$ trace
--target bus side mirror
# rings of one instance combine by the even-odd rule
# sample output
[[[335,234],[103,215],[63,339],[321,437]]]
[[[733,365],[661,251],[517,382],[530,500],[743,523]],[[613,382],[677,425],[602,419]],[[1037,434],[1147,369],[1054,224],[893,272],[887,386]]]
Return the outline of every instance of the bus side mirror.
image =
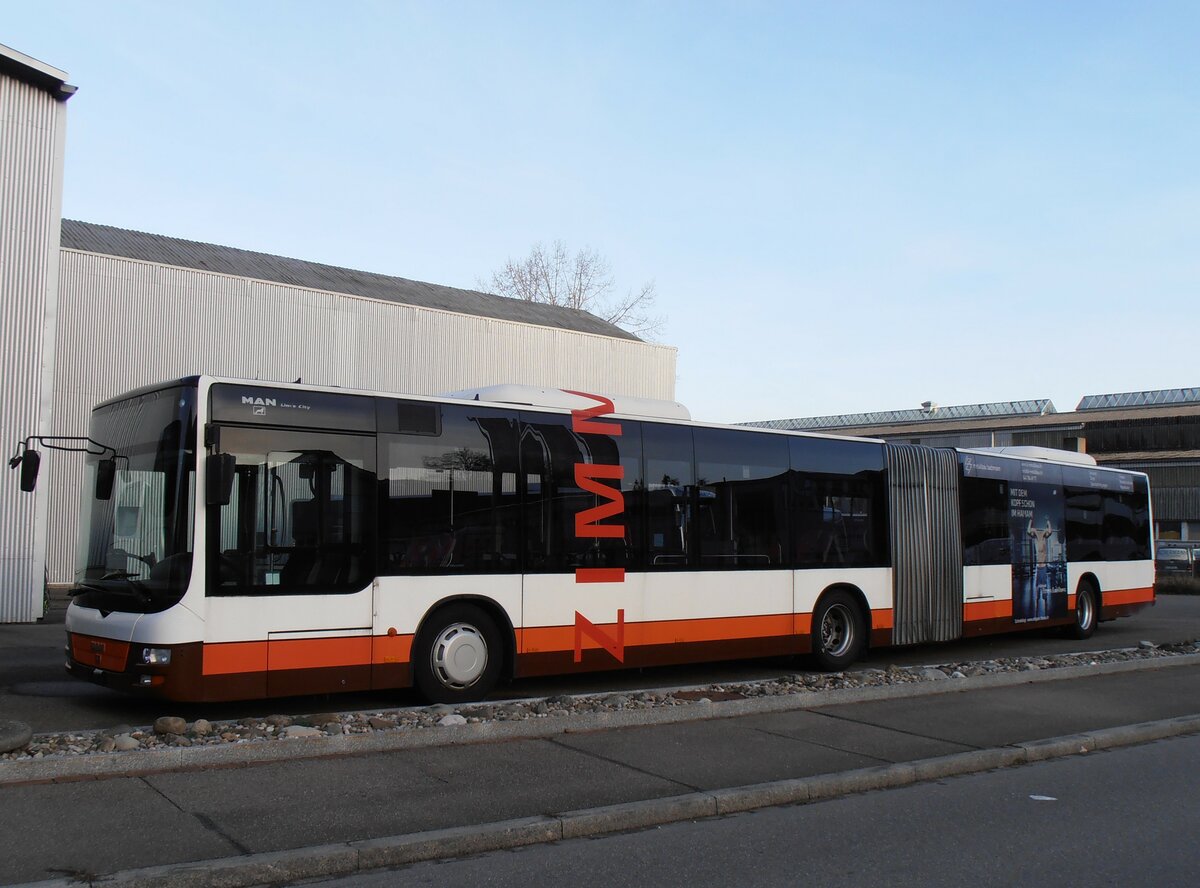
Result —
[[[97,469],[95,485],[95,499],[105,501],[111,499],[113,491],[116,473],[116,458],[101,459],[97,464]]]
[[[40,465],[40,452],[26,448],[20,459],[20,489],[25,492],[32,492],[35,488]]]
[[[231,499],[236,472],[236,457],[232,454],[226,453],[210,454],[206,459],[206,504],[212,506],[221,506],[228,505]]]

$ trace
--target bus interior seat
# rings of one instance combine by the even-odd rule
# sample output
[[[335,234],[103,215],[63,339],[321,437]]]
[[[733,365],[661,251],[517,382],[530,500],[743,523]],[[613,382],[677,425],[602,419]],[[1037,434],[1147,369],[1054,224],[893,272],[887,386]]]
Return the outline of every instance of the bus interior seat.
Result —
[[[318,557],[319,530],[317,504],[316,500],[302,500],[291,503],[291,527],[294,546],[280,574],[281,584],[285,586],[309,586],[315,577]]]

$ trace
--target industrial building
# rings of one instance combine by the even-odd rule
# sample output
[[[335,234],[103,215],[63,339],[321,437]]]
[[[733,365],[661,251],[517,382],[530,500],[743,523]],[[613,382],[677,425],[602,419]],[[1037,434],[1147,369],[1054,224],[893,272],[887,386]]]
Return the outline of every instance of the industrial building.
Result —
[[[1049,399],[941,407],[928,401],[918,409],[775,420],[747,423],[768,428],[815,431],[879,438],[896,443],[917,443],[930,446],[970,448],[983,447],[1035,446],[1089,453],[1101,465],[1145,472],[1150,479],[1156,540],[1200,540],[1200,387],[1084,396],[1074,411],[1059,413]]]
[[[84,435],[91,405],[144,384],[199,373],[425,394],[503,382],[669,400],[674,398],[676,349],[646,342],[586,312],[326,265],[61,218],[66,102],[75,91],[65,73],[0,45],[0,286],[4,295],[0,326],[5,395],[0,405],[0,442],[12,449],[28,435]],[[46,452],[36,493],[20,493],[15,472],[6,473],[0,493],[0,622],[28,622],[43,615],[45,587],[73,580],[82,461],[77,454]]]

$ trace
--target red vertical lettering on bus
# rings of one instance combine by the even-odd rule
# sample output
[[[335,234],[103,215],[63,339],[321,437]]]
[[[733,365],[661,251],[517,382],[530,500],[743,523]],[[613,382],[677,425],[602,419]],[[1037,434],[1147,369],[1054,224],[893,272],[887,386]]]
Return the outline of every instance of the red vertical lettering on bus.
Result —
[[[599,644],[606,650],[619,662],[624,663],[624,609],[618,609],[617,613],[616,632],[615,640],[577,611],[575,615],[574,648],[574,662],[579,663],[582,659],[582,648],[583,636],[587,635],[591,640]]]
[[[575,534],[577,538],[624,538],[625,528],[623,524],[600,525],[595,522],[622,514],[625,500],[621,491],[600,482],[595,479],[621,480],[624,476],[624,468],[618,465],[579,463],[574,466],[574,479],[579,487],[608,501],[579,512],[575,516]]]
[[[619,583],[624,582],[625,570],[622,566],[615,568],[577,568],[575,574],[575,583]]]
[[[582,462],[574,466],[574,482],[581,489],[601,499],[596,506],[575,513],[575,534],[577,539],[624,539],[625,523],[601,524],[597,522],[623,515],[624,497],[619,485],[612,487],[604,481],[621,481],[624,477],[624,466]],[[622,426],[618,421],[600,422],[595,418],[614,412],[614,405],[609,398],[576,391],[567,392],[595,402],[597,406],[572,410],[572,430],[578,434],[596,434],[617,437],[622,436]],[[575,613],[574,662],[581,662],[584,635],[600,645],[620,663],[624,663],[624,609],[618,609],[615,640],[577,611]],[[580,567],[575,570],[575,583],[624,583],[625,567]]]
[[[622,434],[621,425],[617,422],[595,422],[595,417],[601,416],[613,413],[615,409],[612,401],[607,397],[571,390],[562,391],[597,402],[597,406],[572,410],[572,430],[577,433],[586,434],[602,434],[616,437]]]
[[[577,539],[624,538],[625,524],[598,524],[602,520],[622,515],[624,508],[624,497],[619,487],[612,487],[597,479],[621,481],[624,476],[623,466],[591,463],[576,463],[574,470],[575,483],[582,489],[607,501],[577,513],[575,517],[575,534]],[[613,412],[615,408],[611,399],[603,396],[570,390],[562,391],[596,402],[596,406],[572,410],[572,431],[582,434],[600,434],[616,437],[623,435],[620,422],[598,422],[596,418]],[[576,583],[624,583],[625,572],[623,567],[607,568],[581,568],[575,570]]]

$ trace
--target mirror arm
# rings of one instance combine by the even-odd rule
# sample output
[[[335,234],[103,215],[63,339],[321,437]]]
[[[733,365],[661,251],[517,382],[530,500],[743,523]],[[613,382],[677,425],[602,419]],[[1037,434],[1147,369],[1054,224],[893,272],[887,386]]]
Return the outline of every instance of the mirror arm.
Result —
[[[129,457],[117,453],[116,449],[86,436],[30,436],[18,443],[15,454],[9,461],[9,467],[14,469],[21,465],[21,489],[26,492],[31,492],[35,488],[41,457],[40,453],[30,445],[35,442],[46,449],[68,452],[80,452],[101,457],[108,453],[113,454],[110,458],[114,465],[118,459],[123,459],[129,465]],[[83,446],[70,446],[78,442],[83,442]]]

